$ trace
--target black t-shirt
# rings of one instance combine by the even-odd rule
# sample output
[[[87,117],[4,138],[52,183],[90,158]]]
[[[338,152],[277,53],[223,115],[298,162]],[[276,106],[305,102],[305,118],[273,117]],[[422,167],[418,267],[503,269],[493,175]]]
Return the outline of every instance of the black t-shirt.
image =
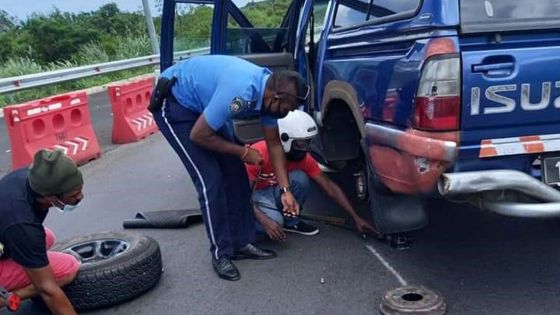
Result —
[[[0,241],[4,246],[4,252],[0,259],[10,258],[20,265],[26,268],[41,268],[48,265],[48,261],[45,240],[45,232],[42,224],[48,212],[34,209],[35,198],[39,196],[30,188],[28,181],[28,172],[27,168],[23,168],[10,173],[0,180]]]

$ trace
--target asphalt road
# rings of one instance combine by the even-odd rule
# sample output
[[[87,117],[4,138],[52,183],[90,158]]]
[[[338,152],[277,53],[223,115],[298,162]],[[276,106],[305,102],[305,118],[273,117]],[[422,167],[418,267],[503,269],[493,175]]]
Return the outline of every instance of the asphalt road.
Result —
[[[316,237],[293,236],[284,244],[263,244],[278,251],[279,258],[269,261],[241,261],[237,263],[242,274],[241,281],[231,283],[217,279],[211,269],[206,236],[202,225],[180,230],[139,230],[159,241],[162,251],[165,272],[156,288],[139,298],[116,307],[91,313],[102,314],[375,314],[383,292],[401,285],[403,281],[409,284],[428,286],[441,292],[448,304],[448,314],[559,314],[560,302],[556,293],[560,288],[560,251],[555,247],[560,239],[560,224],[559,220],[512,219],[477,210],[467,206],[432,200],[427,202],[431,220],[429,226],[418,234],[412,249],[398,252],[375,240],[362,240],[350,231],[321,224],[321,233]],[[115,147],[107,144],[111,137],[109,132],[98,134],[105,156],[82,167],[86,180],[84,203],[78,211],[68,214],[50,213],[45,224],[54,230],[59,239],[105,230],[121,229],[122,221],[133,217],[137,211],[191,208],[197,205],[194,189],[179,161],[159,133],[140,143]],[[310,211],[337,211],[336,207],[319,193],[315,191],[305,206]],[[109,122],[95,122],[95,130],[111,125],[107,105],[92,103],[92,116]],[[43,314],[30,303],[25,303],[21,314]]]

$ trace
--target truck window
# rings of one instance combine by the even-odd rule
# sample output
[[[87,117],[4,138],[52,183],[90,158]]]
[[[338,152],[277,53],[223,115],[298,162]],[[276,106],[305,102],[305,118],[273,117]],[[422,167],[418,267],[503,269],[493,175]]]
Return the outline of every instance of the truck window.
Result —
[[[313,38],[314,43],[317,44],[320,38],[320,32],[323,26],[326,17],[328,1],[326,0],[315,0],[313,4],[313,23],[309,23],[306,32],[307,36],[306,43],[307,45],[309,42],[310,28],[315,34]]]
[[[175,8],[174,41],[174,51],[181,51],[200,48],[209,47],[213,12],[213,5],[199,4],[177,3]]]
[[[560,1],[556,0],[541,0],[537,1],[517,0],[510,0],[506,1],[500,0],[479,0],[477,1],[467,0],[460,1],[461,29],[463,33],[512,31],[540,29],[560,28]]]
[[[366,21],[373,22],[381,22],[392,18],[396,18],[398,14],[407,17],[415,12],[419,5],[421,0],[402,0],[398,1],[392,0],[339,0],[336,10],[336,13],[334,21],[334,27],[337,28],[348,27],[365,23]]]
[[[234,0],[232,1],[241,12],[246,20],[242,21],[235,19],[231,12],[228,20],[227,33],[226,52],[233,55],[261,53],[276,53],[285,51],[288,38],[287,33],[289,24],[286,20],[291,1],[287,0],[273,1],[258,1]]]

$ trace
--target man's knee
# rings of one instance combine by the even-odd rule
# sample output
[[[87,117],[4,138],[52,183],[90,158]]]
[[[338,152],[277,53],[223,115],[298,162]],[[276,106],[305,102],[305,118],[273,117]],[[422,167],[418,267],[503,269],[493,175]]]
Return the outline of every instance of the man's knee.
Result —
[[[295,191],[299,191],[301,193],[306,194],[309,186],[309,179],[305,172],[298,170],[289,173],[289,177],[291,189]]]
[[[53,271],[56,280],[59,285],[64,286],[68,284],[74,280],[79,270],[80,266],[80,262],[73,256],[68,254],[57,252],[48,252],[49,263]]]

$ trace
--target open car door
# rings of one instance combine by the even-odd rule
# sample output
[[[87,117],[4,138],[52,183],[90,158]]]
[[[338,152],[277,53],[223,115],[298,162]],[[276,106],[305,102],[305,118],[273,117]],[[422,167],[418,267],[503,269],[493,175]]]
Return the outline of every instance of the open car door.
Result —
[[[163,7],[161,41],[161,71],[174,64],[173,52],[195,49],[203,53],[234,55],[241,57],[258,65],[267,67],[274,71],[282,69],[301,70],[294,57],[300,55],[295,51],[300,49],[298,43],[302,38],[303,27],[300,21],[307,21],[308,17],[302,14],[305,0],[258,0],[254,1],[240,0],[165,0]],[[234,121],[234,129],[237,139],[244,143],[252,143],[263,138],[260,119]],[[311,5],[311,0],[307,0],[307,6]],[[193,29],[198,30],[193,37]]]
[[[248,2],[244,0],[225,0],[217,6],[213,24],[221,26],[212,28],[212,53],[220,54],[235,55],[250,61],[260,66],[268,67],[273,71],[285,69],[294,70],[295,60],[294,60],[300,15],[304,0],[285,1],[269,0]],[[235,134],[238,140],[244,143],[252,143],[263,138],[260,118],[250,120],[234,120],[234,127]],[[259,19],[264,13],[269,17],[265,20]]]

